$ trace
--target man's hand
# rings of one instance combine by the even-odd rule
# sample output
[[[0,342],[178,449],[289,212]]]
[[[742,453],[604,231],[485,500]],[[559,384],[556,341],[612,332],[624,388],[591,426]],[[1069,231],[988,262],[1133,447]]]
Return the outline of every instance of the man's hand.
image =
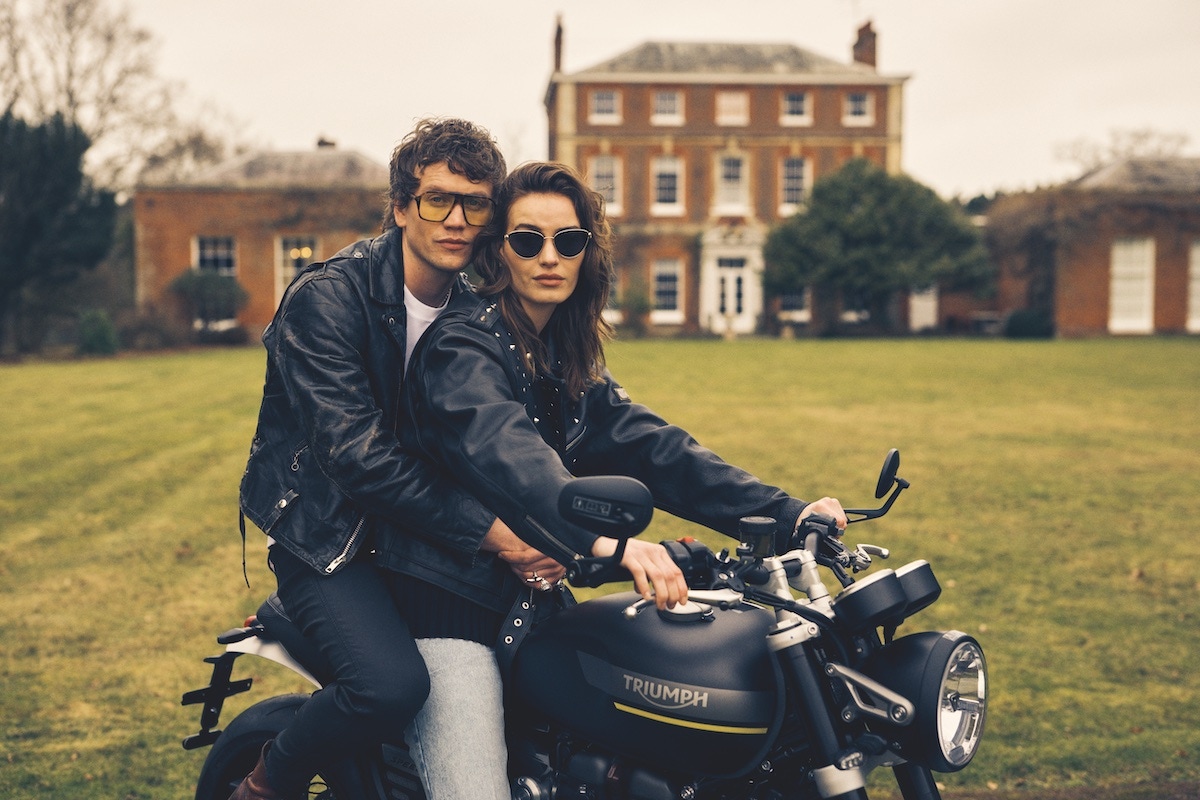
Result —
[[[636,539],[628,539],[621,563],[633,576],[636,591],[646,600],[653,599],[659,609],[672,608],[678,603],[687,602],[687,584],[681,570],[674,562],[665,548],[660,545]],[[616,550],[617,541],[607,537],[599,537],[593,547],[591,555],[599,557],[611,556]]]
[[[800,514],[797,520],[797,526],[807,517],[817,513],[833,518],[839,530],[844,531],[848,522],[846,514],[839,500],[831,497],[824,497],[819,500],[809,503]]]
[[[504,522],[497,517],[482,542],[481,549],[490,552],[495,552],[500,559],[506,562],[515,574],[522,580],[544,590],[549,589],[551,585],[565,577],[566,568],[553,559],[527,544],[514,533]]]

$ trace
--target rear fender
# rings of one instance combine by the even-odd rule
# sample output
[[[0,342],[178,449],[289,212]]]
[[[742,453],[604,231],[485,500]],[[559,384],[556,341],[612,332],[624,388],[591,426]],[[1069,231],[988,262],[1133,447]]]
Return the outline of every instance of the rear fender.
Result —
[[[279,664],[293,671],[303,677],[319,689],[323,685],[295,659],[288,652],[278,641],[263,639],[253,635],[243,640],[231,643],[226,648],[226,652],[232,652],[242,654],[255,655]]]

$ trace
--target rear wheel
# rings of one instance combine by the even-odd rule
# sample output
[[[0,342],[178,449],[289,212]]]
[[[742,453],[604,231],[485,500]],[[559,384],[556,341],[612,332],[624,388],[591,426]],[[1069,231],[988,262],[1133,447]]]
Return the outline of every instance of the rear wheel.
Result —
[[[310,697],[304,694],[289,694],[270,698],[252,706],[240,714],[222,731],[205,760],[197,785],[196,800],[226,800],[256,764],[265,742],[272,739],[292,721],[298,708]],[[342,763],[313,778],[307,796],[312,800],[359,800],[366,797],[358,771],[349,763]]]

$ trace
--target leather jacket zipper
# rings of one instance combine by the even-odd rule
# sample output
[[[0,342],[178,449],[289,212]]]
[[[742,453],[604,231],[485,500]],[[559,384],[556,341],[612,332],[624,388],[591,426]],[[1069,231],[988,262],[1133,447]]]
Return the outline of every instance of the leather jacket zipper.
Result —
[[[365,522],[365,514],[359,517],[359,520],[342,550],[325,568],[325,574],[331,574],[345,562]]]

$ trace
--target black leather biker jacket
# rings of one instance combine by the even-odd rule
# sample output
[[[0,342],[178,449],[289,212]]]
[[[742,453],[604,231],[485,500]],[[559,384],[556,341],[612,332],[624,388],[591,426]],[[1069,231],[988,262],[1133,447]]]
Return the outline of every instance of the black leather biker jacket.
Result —
[[[402,448],[399,437],[408,425],[401,401],[406,333],[400,229],[393,229],[378,237],[350,245],[325,262],[311,264],[292,282],[263,338],[267,353],[266,379],[257,427],[240,490],[240,510],[258,527],[319,571],[331,574],[355,556],[363,541],[399,526],[409,535],[434,537],[440,546],[473,557],[495,516],[425,460]],[[464,276],[454,286],[455,295],[470,291]]]
[[[657,508],[736,537],[740,517],[751,515],[772,516],[779,522],[781,543],[789,537],[805,504],[722,460],[679,427],[670,425],[643,405],[634,403],[610,374],[579,397],[566,397],[565,382],[553,377],[533,377],[527,372],[496,306],[487,298],[461,295],[425,335],[417,348],[405,392],[413,422],[410,431],[421,450],[447,469],[524,540],[563,563],[590,553],[596,536],[562,519],[557,508],[559,489],[575,475],[620,474],[638,478],[651,489]],[[501,612],[513,601],[515,579],[506,567],[482,558],[469,566],[412,537],[395,537],[380,546],[380,556],[389,567],[438,584]]]

